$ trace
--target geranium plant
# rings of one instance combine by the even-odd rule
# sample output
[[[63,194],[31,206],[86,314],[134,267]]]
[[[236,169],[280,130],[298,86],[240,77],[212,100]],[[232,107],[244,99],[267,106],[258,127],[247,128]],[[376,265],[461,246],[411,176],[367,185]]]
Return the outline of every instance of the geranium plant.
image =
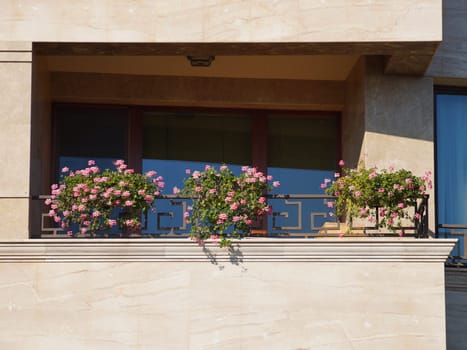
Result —
[[[185,214],[186,221],[191,224],[191,236],[200,243],[209,238],[219,239],[219,245],[225,247],[231,244],[229,237],[239,238],[246,234],[250,233],[252,227],[263,215],[271,212],[272,208],[267,202],[265,194],[273,187],[277,187],[281,184],[277,181],[272,182],[272,176],[267,176],[255,168],[244,166],[240,175],[236,176],[225,164],[218,169],[207,165],[204,171],[186,171],[190,176],[184,181],[185,187],[180,193],[193,198],[193,204]]]
[[[52,193],[45,203],[50,206],[49,216],[61,225],[62,229],[67,231],[68,236],[94,234],[98,231],[106,230],[116,227],[126,233],[140,230],[142,226],[142,215],[147,211],[153,209],[154,199],[160,194],[160,190],[164,185],[162,176],[155,177],[156,171],[150,171],[145,174],[135,173],[133,169],[129,169],[123,160],[118,160],[114,162],[116,170],[105,169],[102,173],[93,160],[89,160],[87,168],[74,171],[70,171],[68,167],[63,168],[60,182],[51,186]],[[77,226],[77,233],[71,230],[72,226]]]
[[[327,194],[337,197],[335,202],[328,202],[328,207],[335,207],[336,214],[348,218],[359,218],[368,220],[376,228],[386,228],[394,233],[398,229],[401,236],[403,219],[413,222],[420,219],[420,214],[408,208],[416,207],[418,202],[426,195],[426,190],[432,188],[431,172],[427,171],[423,176],[415,176],[411,171],[403,169],[396,170],[392,167],[380,169],[376,168],[365,168],[361,162],[357,169],[345,168],[342,160],[338,163],[342,171],[334,173],[334,179],[325,179],[321,186]]]

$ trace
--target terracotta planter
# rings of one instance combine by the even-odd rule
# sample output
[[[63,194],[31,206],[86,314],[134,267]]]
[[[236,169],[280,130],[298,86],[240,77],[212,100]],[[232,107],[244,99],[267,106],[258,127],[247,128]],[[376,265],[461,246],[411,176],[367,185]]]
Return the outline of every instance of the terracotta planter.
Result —
[[[250,235],[255,236],[267,236],[267,230],[265,229],[252,229]]]

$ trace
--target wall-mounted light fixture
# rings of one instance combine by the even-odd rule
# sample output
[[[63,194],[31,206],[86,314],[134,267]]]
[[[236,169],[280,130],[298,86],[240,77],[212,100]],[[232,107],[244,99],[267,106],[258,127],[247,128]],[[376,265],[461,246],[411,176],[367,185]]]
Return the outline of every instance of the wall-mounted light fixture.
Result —
[[[192,67],[209,67],[214,60],[215,58],[215,56],[214,56],[208,55],[210,56],[187,56],[187,58],[190,62]]]

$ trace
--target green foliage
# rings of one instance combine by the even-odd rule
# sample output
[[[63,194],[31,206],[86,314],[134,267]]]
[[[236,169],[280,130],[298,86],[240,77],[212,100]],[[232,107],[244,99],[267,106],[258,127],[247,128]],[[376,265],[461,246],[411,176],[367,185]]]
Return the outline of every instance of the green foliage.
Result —
[[[401,228],[401,219],[407,219],[413,221],[420,218],[419,214],[411,212],[408,208],[416,206],[418,201],[425,195],[427,188],[432,188],[432,182],[430,178],[431,173],[427,172],[421,177],[416,176],[409,170],[401,169],[396,171],[392,168],[386,169],[368,168],[361,167],[354,169],[342,168],[341,173],[336,173],[333,181],[327,178],[321,186],[326,189],[326,193],[337,197],[335,204],[336,214],[340,216],[344,215],[348,218],[364,218],[379,228],[386,228],[393,232]]]
[[[249,233],[253,224],[263,215],[270,212],[271,208],[267,203],[265,196],[270,186],[267,182],[272,180],[271,176],[267,176],[253,168],[243,166],[241,175],[237,176],[224,164],[218,171],[213,167],[207,166],[203,172],[195,171],[184,181],[185,187],[181,193],[194,198],[192,207],[185,215],[187,222],[192,224],[191,233],[192,237],[202,243],[207,238],[220,238],[219,246],[229,246],[231,242],[229,237],[239,238]],[[276,187],[280,184],[276,181],[272,184]]]

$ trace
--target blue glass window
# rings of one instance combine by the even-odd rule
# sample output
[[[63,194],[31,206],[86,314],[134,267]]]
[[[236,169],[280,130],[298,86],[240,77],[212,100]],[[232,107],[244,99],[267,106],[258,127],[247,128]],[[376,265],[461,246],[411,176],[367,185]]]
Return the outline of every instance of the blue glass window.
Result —
[[[447,94],[436,94],[436,142],[437,162],[436,166],[437,190],[437,220],[439,225],[467,225],[467,111],[467,95]],[[464,244],[464,235],[454,235],[461,240],[457,245],[452,254],[456,256],[464,256],[466,253],[463,248]],[[440,237],[447,237],[451,236],[448,229],[439,228]],[[463,232],[467,232],[467,230],[461,229],[456,229],[456,231]]]

